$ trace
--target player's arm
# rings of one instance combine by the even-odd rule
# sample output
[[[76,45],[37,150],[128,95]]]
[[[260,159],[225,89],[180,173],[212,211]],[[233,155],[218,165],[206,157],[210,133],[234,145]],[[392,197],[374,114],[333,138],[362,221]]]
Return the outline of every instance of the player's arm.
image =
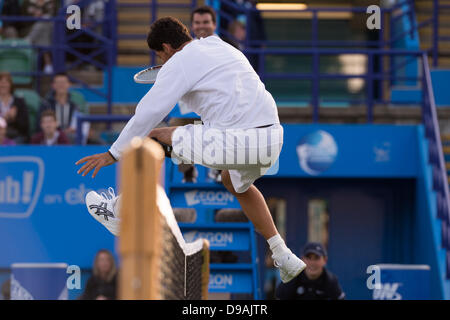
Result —
[[[142,98],[137,107],[135,115],[129,121],[109,150],[112,155],[118,160],[122,157],[123,151],[127,148],[133,137],[144,137],[149,135],[150,131],[156,127],[169,113],[184,94],[188,92],[191,86],[189,84],[180,61],[175,57],[171,57],[162,68],[158,74],[156,82],[146,95]]]
[[[154,85],[141,100],[137,105],[135,115],[131,118],[122,131],[107,153],[98,154],[86,157],[76,162],[77,165],[85,163],[78,171],[78,174],[86,175],[92,170],[94,170],[93,179],[101,168],[113,164],[115,161],[119,161],[125,149],[127,148],[133,137],[144,137],[164,119],[172,109],[178,101],[190,88],[180,62],[176,58],[171,62],[171,58],[162,68]]]
[[[80,173],[84,176],[89,173],[93,169],[95,169],[93,173],[92,178],[94,178],[102,167],[109,166],[117,161],[112,155],[109,151],[107,152],[93,155],[85,157],[77,161],[76,164],[77,165],[85,163],[77,172],[79,175]]]

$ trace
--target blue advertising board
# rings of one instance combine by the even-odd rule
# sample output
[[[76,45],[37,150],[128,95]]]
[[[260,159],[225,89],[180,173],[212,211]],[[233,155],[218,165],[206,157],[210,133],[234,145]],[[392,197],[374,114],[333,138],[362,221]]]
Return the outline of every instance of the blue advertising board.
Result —
[[[172,206],[177,207],[189,207],[198,208],[196,207],[206,208],[210,207],[211,208],[221,207],[232,208],[239,208],[239,202],[233,195],[223,188],[223,189],[211,189],[209,190],[205,188],[202,189],[198,188],[192,189],[182,188],[177,189],[179,190],[172,191],[171,198]]]
[[[295,125],[283,124],[284,130],[284,144],[279,160],[279,169],[274,176],[281,177],[381,177],[403,178],[416,177],[418,172],[418,142],[417,125],[333,125],[315,124]]]
[[[250,228],[249,223],[224,223],[196,224],[184,223],[180,225],[185,242],[193,242],[200,238],[208,239],[211,250],[234,251],[245,251],[250,250],[250,236],[248,229]]]
[[[244,264],[239,263],[235,264],[210,264],[210,276],[208,288],[209,292],[217,292],[240,293],[251,293],[253,290],[253,285],[252,266],[249,264]]]
[[[8,268],[14,263],[36,263],[59,262],[80,266],[82,268],[91,268],[95,254],[101,247],[114,252],[115,241],[113,236],[89,215],[83,199],[89,190],[104,191],[109,187],[115,187],[116,179],[116,166],[104,167],[93,180],[90,175],[83,177],[77,174],[78,168],[74,163],[85,156],[106,151],[106,147],[87,147],[65,146],[44,147],[38,146],[0,147],[0,244],[0,268]]]
[[[382,264],[378,265],[380,274],[380,280],[379,287],[374,288],[372,296],[374,300],[426,300],[430,299],[430,282],[431,278],[430,271],[430,266],[426,265],[413,265],[391,264]]]
[[[63,263],[16,263],[11,266],[12,271],[11,278],[11,300],[67,300],[69,295],[66,283],[68,275],[67,272],[67,264]]]

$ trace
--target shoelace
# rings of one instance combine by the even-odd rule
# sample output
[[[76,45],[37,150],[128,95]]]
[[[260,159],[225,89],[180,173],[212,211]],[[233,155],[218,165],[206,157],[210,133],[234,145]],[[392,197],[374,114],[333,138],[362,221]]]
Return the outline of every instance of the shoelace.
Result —
[[[101,193],[101,196],[106,200],[115,200],[116,197],[114,189],[111,187],[109,187],[108,190],[108,194],[107,194],[104,192]]]
[[[277,261],[278,260],[274,259],[274,266],[278,268],[282,267],[281,266]],[[290,258],[291,257],[287,256],[287,260],[290,260]]]

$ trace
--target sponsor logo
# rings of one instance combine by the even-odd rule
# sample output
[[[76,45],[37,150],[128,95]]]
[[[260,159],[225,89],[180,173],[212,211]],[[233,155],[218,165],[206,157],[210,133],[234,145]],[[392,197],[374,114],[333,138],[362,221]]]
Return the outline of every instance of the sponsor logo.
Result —
[[[82,183],[77,187],[68,189],[62,194],[44,194],[43,199],[44,204],[48,205],[59,204],[64,203],[68,205],[80,205],[85,204],[85,197],[88,192],[93,191],[93,189],[88,188]],[[100,194],[103,192],[107,194],[107,189],[100,189],[95,191]]]
[[[211,247],[225,247],[233,242],[233,232],[204,232],[193,230],[195,231],[190,231],[183,233],[183,237],[184,237],[186,242],[193,242],[200,238],[207,239],[210,243]]]
[[[24,287],[15,279],[14,275],[11,275],[11,290],[10,288],[11,294],[11,300],[34,300],[33,296]]]
[[[234,201],[234,196],[230,193],[226,191],[205,191],[193,190],[185,193],[185,199],[188,206],[193,206],[198,204],[205,205],[225,205]]]
[[[0,157],[0,217],[7,218],[27,218],[32,214],[40,195],[44,178],[44,172],[45,168],[42,159],[37,157],[25,156],[14,156],[10,157]]]
[[[374,289],[373,294],[373,299],[376,300],[401,300],[402,298],[401,294],[397,292],[398,288],[403,284],[399,283],[383,283],[385,284],[381,284],[381,288],[377,289]]]
[[[220,273],[216,274],[212,274],[210,275],[209,284],[209,289],[225,289],[233,285],[233,276],[230,274],[223,274]]]
[[[337,145],[332,135],[327,132],[322,130],[318,130],[311,133],[302,138],[297,147],[297,153],[300,167],[308,174],[315,176],[327,170],[335,161],[338,151]]]
[[[385,142],[383,143],[382,143],[373,147],[373,151],[375,156],[375,162],[389,162],[391,157],[390,156],[391,145],[390,142]]]

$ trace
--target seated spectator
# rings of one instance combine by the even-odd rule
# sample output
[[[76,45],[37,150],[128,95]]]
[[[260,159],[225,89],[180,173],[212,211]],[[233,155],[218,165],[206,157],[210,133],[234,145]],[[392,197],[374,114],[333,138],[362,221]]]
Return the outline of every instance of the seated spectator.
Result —
[[[74,141],[76,130],[76,115],[78,111],[78,107],[71,99],[69,90],[71,86],[71,83],[68,76],[64,73],[59,73],[54,76],[52,83],[52,89],[45,102],[40,108],[38,114],[37,121],[40,121],[40,114],[45,110],[49,109],[55,111],[57,122],[59,124],[59,128],[64,132],[71,142]],[[36,128],[40,128],[40,123],[36,123]]]
[[[41,144],[49,146],[53,145],[57,145],[70,144],[70,142],[65,133],[58,128],[58,124],[56,118],[55,112],[51,110],[46,110],[41,113],[40,124],[42,131],[37,133],[32,137],[31,142],[33,144]]]
[[[7,130],[7,124],[6,120],[0,117],[0,146],[6,146],[15,145],[15,142],[12,140],[7,138],[6,134]]]
[[[13,96],[14,88],[12,78],[10,72],[0,72],[0,116],[6,120],[8,126],[7,129],[7,137],[13,140],[18,144],[28,143],[29,138],[29,115],[27,106],[23,98]]]
[[[19,1],[15,0],[4,0],[0,1],[0,15],[11,16],[19,16],[21,15],[21,11],[19,3]],[[12,28],[16,30],[16,32],[20,29],[21,25],[21,22],[13,21],[4,22],[0,21],[0,29],[3,28],[3,29],[8,27]]]
[[[81,300],[115,300],[117,296],[117,271],[115,261],[112,253],[108,250],[102,249],[97,252],[94,263],[92,276],[88,279],[85,290],[79,298]]]
[[[303,255],[301,259],[305,262],[307,266],[303,272],[295,278],[286,283],[280,283],[276,290],[276,297],[282,300],[341,300],[345,298],[345,294],[340,287],[337,277],[325,268],[327,261],[327,254],[325,248],[319,243],[309,242],[311,243],[306,244],[303,250]]]
[[[244,48],[244,43],[246,36],[246,29],[245,25],[242,21],[238,20],[235,20],[229,24],[228,27],[228,32],[231,36],[230,38],[226,37],[223,38],[223,40],[240,50],[242,51]]]
[[[2,29],[2,37],[5,39],[15,39],[19,38],[17,29],[15,27],[11,26],[7,26]]]

